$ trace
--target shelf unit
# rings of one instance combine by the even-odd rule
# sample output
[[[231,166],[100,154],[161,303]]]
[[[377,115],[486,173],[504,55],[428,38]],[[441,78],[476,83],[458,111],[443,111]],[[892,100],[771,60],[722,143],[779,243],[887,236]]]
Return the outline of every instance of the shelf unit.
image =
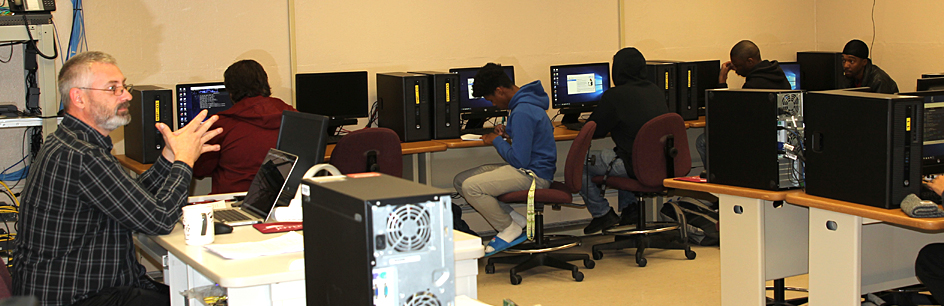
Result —
[[[55,117],[58,110],[58,91],[56,81],[56,68],[55,59],[48,59],[37,57],[38,69],[37,73],[38,85],[41,90],[40,95],[40,105],[43,117],[50,117],[45,119],[35,118],[20,118],[0,119],[0,128],[35,126],[42,126],[44,135],[54,132],[58,126],[58,122]],[[22,15],[10,16],[0,16],[0,42],[29,41],[31,35],[37,46],[43,54],[53,54],[55,49],[55,33],[50,14],[34,14],[25,16],[31,21],[29,27],[24,24]]]

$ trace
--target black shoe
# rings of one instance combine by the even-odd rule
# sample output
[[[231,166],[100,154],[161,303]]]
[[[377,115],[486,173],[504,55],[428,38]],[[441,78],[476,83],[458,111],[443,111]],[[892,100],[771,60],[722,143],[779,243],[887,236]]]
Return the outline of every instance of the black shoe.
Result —
[[[619,216],[611,208],[606,214],[600,217],[593,218],[589,225],[584,229],[584,234],[590,234],[602,231],[604,229],[614,226],[618,224],[620,220]]]
[[[620,226],[637,224],[638,219],[639,211],[635,206],[625,208],[621,214],[619,224]]]

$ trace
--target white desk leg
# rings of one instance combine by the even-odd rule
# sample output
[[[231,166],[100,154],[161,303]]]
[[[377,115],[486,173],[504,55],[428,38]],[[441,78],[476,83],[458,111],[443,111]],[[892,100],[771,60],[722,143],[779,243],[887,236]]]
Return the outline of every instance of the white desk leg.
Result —
[[[171,303],[172,306],[187,306],[184,297],[179,293],[190,288],[188,278],[187,265],[181,261],[175,256],[172,253],[168,252],[165,259],[164,281],[169,287]]]
[[[860,305],[861,287],[861,254],[862,218],[851,215],[814,208],[810,208],[809,223],[809,292],[809,299],[810,305]]]
[[[417,154],[416,154],[420,160],[415,165],[417,171],[420,175],[418,182],[426,185],[431,186],[431,179],[432,175],[431,164],[431,159],[432,157],[431,152],[426,152]]]
[[[726,195],[721,194],[719,198],[720,208],[721,296],[722,306],[764,305],[766,303],[765,292],[764,213],[765,206],[763,200]]]

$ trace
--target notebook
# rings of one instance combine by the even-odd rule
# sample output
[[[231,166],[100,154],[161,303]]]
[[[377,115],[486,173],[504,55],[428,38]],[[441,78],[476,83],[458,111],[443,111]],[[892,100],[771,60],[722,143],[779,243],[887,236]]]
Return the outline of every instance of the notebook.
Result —
[[[238,207],[214,209],[214,216],[215,220],[231,226],[249,225],[268,221],[271,217],[271,213],[278,202],[281,193],[285,192],[284,185],[295,167],[298,157],[292,154],[272,148],[269,150],[250,186],[243,201],[236,204]]]

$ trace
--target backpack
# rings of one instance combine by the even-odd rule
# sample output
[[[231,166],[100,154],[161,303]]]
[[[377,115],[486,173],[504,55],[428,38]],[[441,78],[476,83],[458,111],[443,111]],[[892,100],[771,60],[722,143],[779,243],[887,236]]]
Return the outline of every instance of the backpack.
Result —
[[[674,197],[668,201],[677,204],[686,218],[686,230],[690,243],[702,246],[714,246],[719,245],[720,240],[719,231],[719,213],[716,205],[706,201],[688,197]],[[675,210],[669,203],[665,203],[660,211],[663,218],[678,221]]]

